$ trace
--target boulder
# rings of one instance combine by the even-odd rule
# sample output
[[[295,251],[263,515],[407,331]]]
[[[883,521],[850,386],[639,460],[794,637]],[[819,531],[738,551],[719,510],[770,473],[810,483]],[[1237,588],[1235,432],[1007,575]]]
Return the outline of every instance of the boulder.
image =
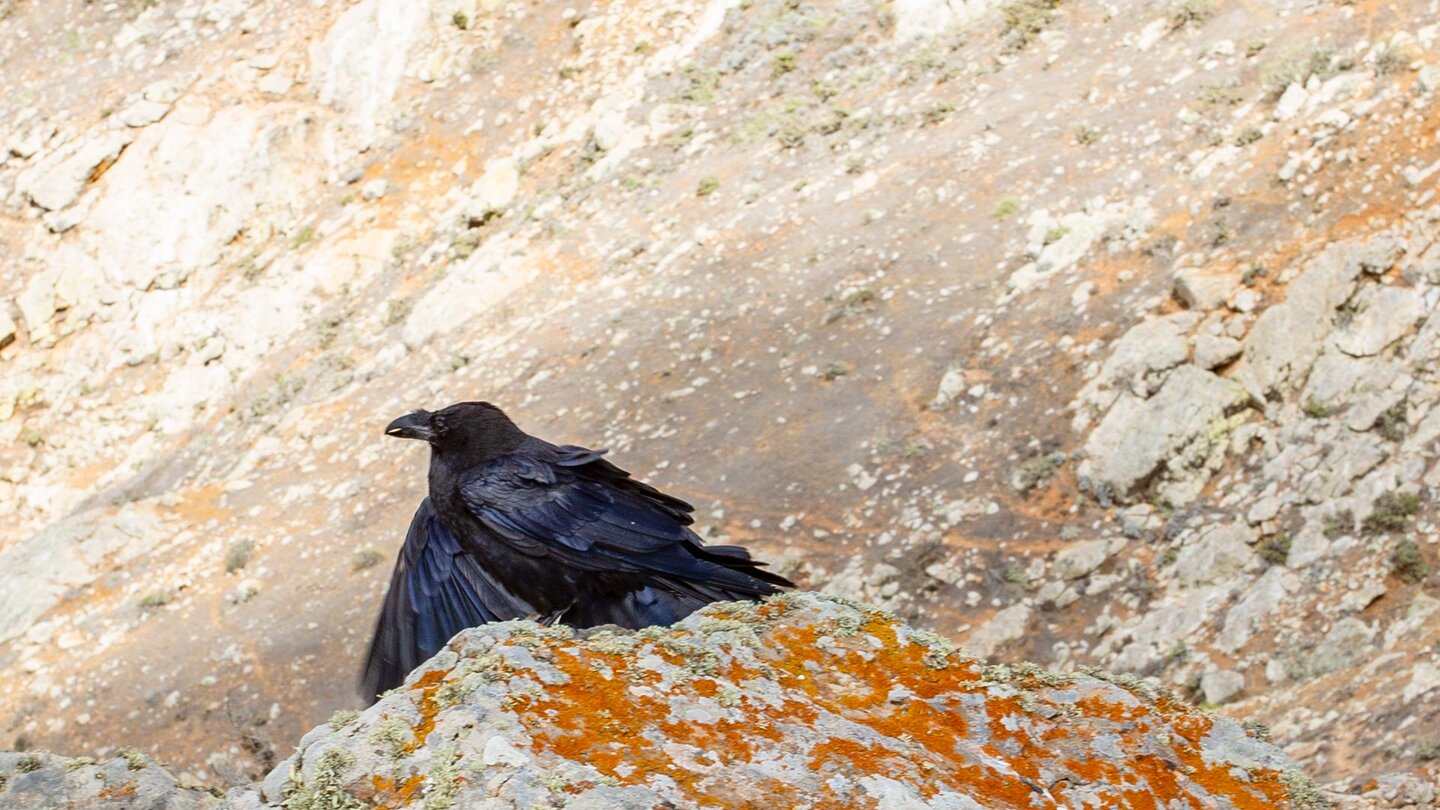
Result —
[[[1198,494],[1210,472],[1223,457],[1233,416],[1249,401],[1245,390],[1238,384],[1187,363],[1172,372],[1161,389],[1148,400],[1127,393],[1119,399],[1089,437],[1085,446],[1087,458],[1078,470],[1083,484],[1103,500],[1116,499],[1123,501],[1135,495],[1159,475],[1160,494],[1170,503],[1184,503]]]
[[[212,810],[221,804],[217,793],[195,786],[183,786],[167,771],[148,757],[132,749],[123,749],[120,753],[102,762],[86,757],[69,758],[45,753],[0,753],[0,805],[11,810],[39,810],[43,808],[65,808],[73,810],[143,808],[147,810]]]

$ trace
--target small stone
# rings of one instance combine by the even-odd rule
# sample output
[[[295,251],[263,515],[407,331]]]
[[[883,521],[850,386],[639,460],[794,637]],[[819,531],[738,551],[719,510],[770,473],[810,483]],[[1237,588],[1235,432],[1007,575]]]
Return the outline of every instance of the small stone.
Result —
[[[162,119],[169,112],[170,104],[145,99],[141,99],[119,113],[118,119],[127,126],[136,128],[150,125]]]
[[[1277,103],[1273,113],[1274,121],[1285,121],[1295,116],[1309,99],[1309,93],[1297,82],[1288,86]]]
[[[367,182],[362,186],[361,193],[362,199],[369,201],[377,200],[384,196],[388,188],[388,184],[386,180],[382,178],[378,178]]]
[[[1195,338],[1194,347],[1194,354],[1195,364],[1207,370],[1212,370],[1225,365],[1238,359],[1243,349],[1243,343],[1231,337],[1202,334]]]
[[[258,81],[256,86],[261,92],[271,95],[279,96],[288,93],[294,83],[290,76],[282,71],[269,73]]]
[[[1241,286],[1241,282],[1237,274],[1226,272],[1208,271],[1197,268],[1185,268],[1175,273],[1174,291],[1176,296],[1190,308],[1202,311],[1211,311],[1223,306]]]
[[[491,737],[485,744],[482,755],[482,760],[485,765],[490,766],[503,764],[518,767],[527,766],[531,761],[531,757],[519,749],[503,736],[497,735]]]
[[[1221,705],[1228,702],[1245,688],[1245,678],[1241,673],[1230,670],[1212,670],[1204,674],[1201,679],[1201,689],[1204,694],[1206,703],[1213,705]]]
[[[931,403],[932,408],[942,407],[957,398],[965,391],[965,379],[964,368],[951,367],[944,373],[939,384],[936,394]]]
[[[1102,539],[1078,542],[1068,546],[1057,555],[1053,565],[1054,574],[1066,580],[1073,580],[1084,576],[1101,566],[1110,555],[1109,541]]]

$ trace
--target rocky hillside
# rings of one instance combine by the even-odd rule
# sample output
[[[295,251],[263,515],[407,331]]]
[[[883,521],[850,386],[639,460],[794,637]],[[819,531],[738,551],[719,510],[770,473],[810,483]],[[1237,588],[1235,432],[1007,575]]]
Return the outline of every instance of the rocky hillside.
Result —
[[[26,806],[127,797],[141,806],[171,809],[220,806],[229,810],[407,807],[442,808],[641,807],[987,808],[1185,805],[1234,808],[1315,807],[1324,799],[1280,751],[1230,720],[1205,716],[1135,680],[1090,674],[1058,675],[1033,666],[986,666],[930,632],[913,630],[874,609],[799,594],[756,605],[731,603],[705,609],[671,629],[574,632],[525,622],[501,623],[466,632],[363,715],[342,711],[304,737],[298,751],[257,784],[231,791],[223,803],[176,784],[136,752],[102,765],[10,754],[8,801]]]
[[[609,449],[619,464],[697,504],[706,537],[747,543],[806,586],[875,602],[990,659],[1124,672],[1269,728],[1276,745],[1335,790],[1415,804],[1440,764],[1440,532],[1436,517],[1440,268],[1440,5],[1432,0],[988,0],[617,2],[162,0],[0,0],[0,511],[0,746],[108,758],[128,743],[205,785],[243,785],[271,771],[306,730],[351,706],[357,660],[423,479],[424,453],[378,433],[401,412],[472,398],[499,402],[533,434]]]

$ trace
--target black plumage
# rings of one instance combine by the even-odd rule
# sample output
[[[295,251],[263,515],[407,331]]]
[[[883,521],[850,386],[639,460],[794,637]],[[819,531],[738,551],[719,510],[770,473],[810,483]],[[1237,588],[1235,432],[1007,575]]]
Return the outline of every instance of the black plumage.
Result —
[[[711,601],[761,598],[793,583],[768,571],[739,546],[706,546],[691,529],[693,507],[638,480],[602,457],[605,452],[551,444],[521,431],[497,406],[466,401],[435,412],[418,411],[397,419],[386,428],[386,434],[430,443],[429,496],[420,503],[396,564],[365,663],[359,688],[367,701],[402,682],[409,671],[439,650],[459,630],[487,622],[529,617],[581,627],[613,624],[629,628],[672,623]]]

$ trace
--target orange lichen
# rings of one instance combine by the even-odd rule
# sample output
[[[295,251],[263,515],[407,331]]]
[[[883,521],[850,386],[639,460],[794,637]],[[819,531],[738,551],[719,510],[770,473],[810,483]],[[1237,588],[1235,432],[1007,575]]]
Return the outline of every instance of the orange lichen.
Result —
[[[413,745],[407,746],[406,751],[412,751],[422,746],[435,726],[436,718],[441,708],[435,697],[450,670],[433,670],[425,673],[411,688],[412,691],[419,690],[423,693],[418,707],[421,718],[420,723],[414,727],[415,741]]]
[[[931,799],[946,790],[983,799],[993,807],[1032,807],[1038,793],[1061,798],[1069,784],[1103,785],[1102,805],[1152,809],[1185,800],[1196,785],[1244,810],[1260,810],[1282,802],[1286,793],[1277,773],[1207,765],[1200,751],[1215,722],[1163,694],[1153,695],[1137,686],[1048,674],[1031,667],[985,667],[932,644],[902,641],[897,623],[883,614],[853,612],[842,622],[802,622],[784,618],[796,608],[778,599],[750,609],[719,608],[710,618],[745,623],[763,636],[760,644],[701,648],[705,636],[678,629],[625,653],[595,651],[553,638],[526,640],[533,653],[564,676],[539,691],[515,693],[510,708],[530,732],[536,754],[587,764],[623,785],[644,784],[661,775],[693,804],[732,807],[771,806],[789,796],[802,797],[814,807],[854,807],[875,804],[858,790],[830,783],[833,776],[883,778]],[[797,755],[820,782],[808,793],[780,778],[751,779],[739,784],[724,775],[731,766],[781,754]],[[411,687],[422,692],[422,727],[433,728],[433,695],[446,673],[429,673]],[[843,734],[815,735],[823,719],[870,729],[878,740]],[[683,672],[679,677],[637,663],[641,653]],[[676,701],[705,711],[701,718],[676,716]],[[1099,733],[1119,738],[1101,749],[1093,742]],[[775,685],[780,692],[747,692],[763,682]],[[1120,759],[1103,752],[1113,746],[1123,751]]]
[[[136,794],[139,785],[133,780],[129,780],[117,786],[108,786],[100,790],[97,794],[97,798],[101,799],[118,798],[122,798],[132,796]]]
[[[377,807],[402,807],[409,804],[425,781],[425,776],[421,774],[414,774],[407,778],[399,781],[383,777],[379,775],[372,775],[371,780],[374,796],[371,800]]]

